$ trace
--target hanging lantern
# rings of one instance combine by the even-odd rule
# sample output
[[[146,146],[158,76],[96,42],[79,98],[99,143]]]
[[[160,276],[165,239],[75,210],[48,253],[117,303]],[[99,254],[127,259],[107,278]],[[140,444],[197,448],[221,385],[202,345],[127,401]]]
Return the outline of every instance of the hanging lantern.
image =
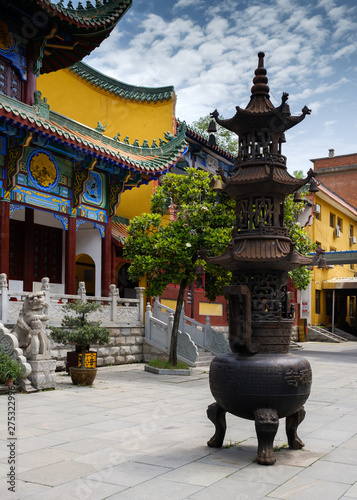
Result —
[[[296,191],[294,194],[293,202],[298,203],[302,202],[301,194],[300,191]]]
[[[199,264],[196,269],[195,273],[197,276],[201,276],[205,274],[205,272],[204,268],[202,264]]]
[[[312,178],[311,180],[309,189],[310,193],[315,193],[319,191],[318,184],[315,178]]]
[[[211,120],[208,127],[207,132],[212,133],[213,133],[217,132],[216,123],[214,120]]]

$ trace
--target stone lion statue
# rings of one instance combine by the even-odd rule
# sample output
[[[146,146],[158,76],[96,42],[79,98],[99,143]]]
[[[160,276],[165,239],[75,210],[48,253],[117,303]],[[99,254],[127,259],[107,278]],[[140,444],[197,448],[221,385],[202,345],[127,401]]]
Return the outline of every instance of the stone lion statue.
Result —
[[[46,302],[46,297],[44,292],[34,292],[28,294],[25,299],[16,324],[11,332],[18,340],[19,346],[23,351],[26,358],[30,359],[39,354],[44,355],[50,354],[50,349],[49,340],[46,333],[46,323],[48,319],[48,305]]]

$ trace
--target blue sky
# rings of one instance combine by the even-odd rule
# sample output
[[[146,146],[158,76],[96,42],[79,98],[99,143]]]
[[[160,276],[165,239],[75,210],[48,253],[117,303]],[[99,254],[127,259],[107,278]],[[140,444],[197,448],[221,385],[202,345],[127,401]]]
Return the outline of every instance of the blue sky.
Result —
[[[327,156],[329,148],[334,148],[336,155],[355,153],[357,149],[357,66],[357,6],[354,0],[133,0],[133,4],[110,37],[84,61],[107,75],[130,84],[148,86],[174,85],[177,96],[176,116],[189,124],[217,108],[222,116],[229,118],[235,114],[235,106],[244,107],[248,104],[254,71],[257,65],[257,53],[262,50],[266,54],[265,63],[268,73],[271,99],[274,105],[278,105],[283,91],[289,93],[289,103],[292,114],[298,115],[305,104],[312,109],[312,114],[286,134],[287,142],[282,152],[288,157],[289,172],[299,169],[306,171],[312,166],[310,159]]]

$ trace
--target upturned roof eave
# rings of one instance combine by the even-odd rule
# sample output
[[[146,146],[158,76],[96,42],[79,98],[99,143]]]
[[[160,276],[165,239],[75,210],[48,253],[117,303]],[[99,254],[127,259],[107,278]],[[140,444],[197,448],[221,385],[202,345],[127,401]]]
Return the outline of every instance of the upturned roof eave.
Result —
[[[28,3],[32,3],[40,7],[53,17],[65,22],[70,26],[74,26],[85,29],[87,31],[91,29],[95,31],[107,27],[114,27],[121,18],[132,5],[132,0],[110,0],[105,5],[104,3],[98,7],[78,9],[69,9],[63,6],[59,3],[55,4],[48,0],[27,0]]]
[[[50,111],[48,119],[36,114],[33,106],[27,105],[5,96],[0,96],[0,119],[16,127],[21,128],[40,135],[46,138],[69,146],[93,156],[111,161],[129,169],[153,176],[166,171],[176,163],[187,147],[185,139],[185,128],[181,127],[177,135],[160,147],[154,148],[144,148],[121,143],[57,113]],[[58,123],[62,118],[62,124]]]

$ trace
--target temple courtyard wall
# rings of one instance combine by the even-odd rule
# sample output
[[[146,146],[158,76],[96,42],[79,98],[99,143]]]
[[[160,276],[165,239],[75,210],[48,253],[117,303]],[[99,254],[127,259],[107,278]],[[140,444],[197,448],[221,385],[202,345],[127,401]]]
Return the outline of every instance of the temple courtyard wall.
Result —
[[[109,327],[110,335],[110,343],[104,346],[96,345],[91,345],[91,351],[97,351],[97,367],[104,366],[118,365],[142,362],[144,359],[143,349],[144,339],[144,327]],[[65,370],[66,364],[67,352],[75,351],[75,346],[65,346],[51,342],[51,358],[56,360],[56,371]]]

